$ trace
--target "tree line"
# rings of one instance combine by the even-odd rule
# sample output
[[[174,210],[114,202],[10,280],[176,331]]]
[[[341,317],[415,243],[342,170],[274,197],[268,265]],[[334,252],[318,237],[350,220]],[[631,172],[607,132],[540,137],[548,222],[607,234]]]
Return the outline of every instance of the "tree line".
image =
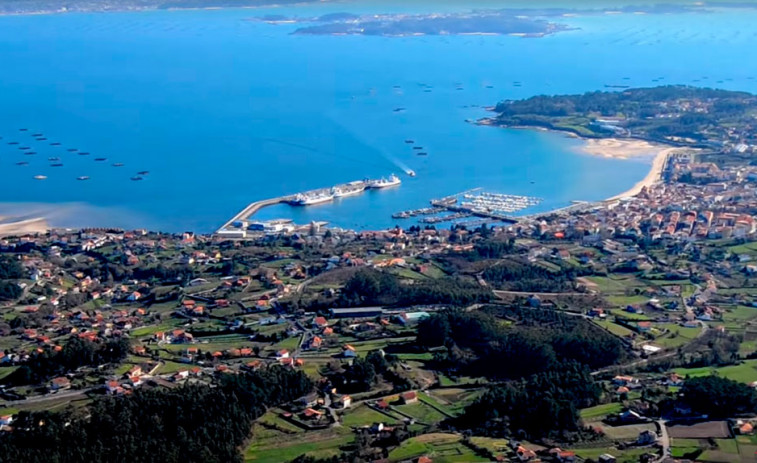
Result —
[[[119,397],[101,397],[81,411],[71,409],[61,413],[43,412],[20,412],[13,423],[14,431],[0,434],[0,461],[37,463],[90,462],[94,461],[162,463],[197,462],[211,463],[242,462],[240,449],[249,437],[253,421],[264,413],[268,407],[290,401],[311,391],[314,384],[301,372],[275,366],[259,372],[222,376],[214,387],[206,385],[187,385],[173,389],[139,389],[129,396]]]
[[[600,368],[617,362],[624,354],[621,342],[617,338],[582,319],[547,310],[515,309],[496,308],[485,311],[466,312],[459,310],[450,310],[434,314],[419,323],[417,341],[419,345],[429,348],[444,346],[444,350],[435,352],[434,363],[436,368],[454,375],[483,376],[493,379],[514,379],[551,370],[559,370],[565,366],[575,362],[590,368]]]
[[[482,288],[474,281],[456,277],[446,277],[435,279],[417,280],[410,284],[402,284],[399,277],[393,274],[373,269],[360,269],[346,283],[337,304],[347,307],[366,305],[409,305],[443,303],[457,306],[461,306],[479,302],[489,302],[492,298],[491,292]]]

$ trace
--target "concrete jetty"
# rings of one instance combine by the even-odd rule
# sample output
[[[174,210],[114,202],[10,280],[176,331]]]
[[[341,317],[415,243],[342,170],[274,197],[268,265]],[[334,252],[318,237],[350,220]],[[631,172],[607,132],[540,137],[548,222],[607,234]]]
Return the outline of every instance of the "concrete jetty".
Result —
[[[300,196],[315,196],[329,194],[333,191],[338,190],[342,192],[342,197],[346,197],[361,193],[369,187],[368,181],[361,180],[333,186],[334,187],[321,188],[290,195],[256,201],[251,203],[221,226],[215,233],[216,236],[231,238],[243,238],[247,237],[248,228],[250,220],[258,211],[266,207],[282,204],[294,204]],[[342,199],[337,196],[334,200]]]

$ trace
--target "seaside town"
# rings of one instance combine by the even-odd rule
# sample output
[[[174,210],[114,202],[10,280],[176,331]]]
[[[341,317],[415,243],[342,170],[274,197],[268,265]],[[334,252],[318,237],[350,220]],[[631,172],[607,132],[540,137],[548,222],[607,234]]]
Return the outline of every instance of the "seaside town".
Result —
[[[235,380],[271,391],[269,381],[293,384],[282,397],[266,396],[264,409],[247,418],[253,437],[242,447],[246,461],[509,461],[596,462],[727,461],[752,455],[757,450],[755,389],[757,380],[757,243],[755,222],[757,167],[709,160],[700,152],[684,150],[668,156],[657,181],[644,185],[636,195],[571,208],[494,227],[430,226],[358,232],[315,224],[262,227],[241,240],[221,236],[108,229],[56,230],[0,239],[0,343],[0,445],[18,433],[37,432],[30,419],[45,410],[73,420],[81,410],[113,404],[142,404],[130,413],[152,413],[146,397],[170,397],[212,384],[225,391]],[[548,394],[558,400],[537,419],[532,414]],[[567,384],[582,384],[570,397],[559,396]],[[514,339],[541,345],[537,355]]]

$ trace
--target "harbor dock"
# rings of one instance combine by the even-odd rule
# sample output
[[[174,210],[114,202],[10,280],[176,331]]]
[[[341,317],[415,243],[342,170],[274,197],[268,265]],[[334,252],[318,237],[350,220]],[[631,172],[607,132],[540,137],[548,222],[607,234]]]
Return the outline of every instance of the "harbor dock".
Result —
[[[320,204],[359,194],[370,188],[380,188],[384,185],[376,183],[382,181],[366,180],[360,180],[325,188],[321,188],[284,196],[256,201],[251,203],[226,222],[216,231],[214,235],[230,238],[246,238],[249,231],[265,231],[256,227],[251,228],[252,217],[263,208],[281,204],[289,204],[295,206],[304,206]]]

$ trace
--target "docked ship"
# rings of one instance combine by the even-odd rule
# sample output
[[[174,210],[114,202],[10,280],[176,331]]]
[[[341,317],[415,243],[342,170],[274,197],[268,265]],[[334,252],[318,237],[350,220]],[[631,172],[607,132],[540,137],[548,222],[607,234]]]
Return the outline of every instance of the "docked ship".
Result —
[[[363,188],[343,189],[339,187],[335,187],[331,189],[331,193],[334,198],[340,198],[352,196],[362,193],[365,189]]]
[[[401,180],[395,175],[393,174],[388,178],[382,178],[378,180],[371,180],[367,182],[367,188],[379,189],[396,186],[401,184]]]
[[[315,205],[324,203],[332,201],[335,195],[322,193],[321,194],[307,195],[300,194],[296,195],[294,200],[290,203],[293,205],[298,206],[304,206]]]

